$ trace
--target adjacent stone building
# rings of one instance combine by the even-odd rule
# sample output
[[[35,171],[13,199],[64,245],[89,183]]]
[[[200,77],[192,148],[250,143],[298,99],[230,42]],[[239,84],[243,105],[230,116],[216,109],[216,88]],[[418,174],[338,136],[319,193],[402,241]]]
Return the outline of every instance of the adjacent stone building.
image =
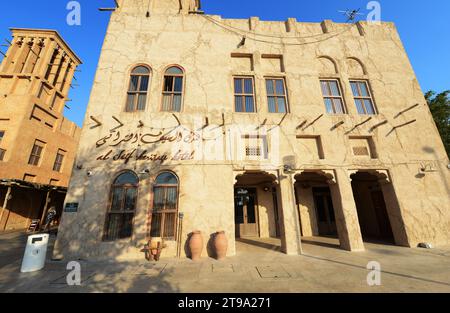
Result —
[[[81,62],[56,31],[48,30],[13,28],[11,41],[0,67],[0,231],[22,229],[28,228],[32,220],[38,219],[42,222],[48,208],[53,206],[61,213],[70,176],[81,129],[63,116],[63,112],[76,68]]]
[[[256,16],[249,19],[227,19],[202,13],[199,1],[160,0],[150,1],[119,0],[108,27],[82,132],[76,161],[66,201],[72,212],[64,213],[54,254],[56,258],[121,259],[144,258],[143,247],[152,238],[164,239],[163,257],[185,256],[188,252],[188,239],[191,232],[199,230],[203,233],[204,255],[212,255],[211,241],[215,232],[225,230],[229,243],[228,255],[234,255],[236,238],[281,238],[281,251],[293,255],[301,253],[302,238],[317,236],[337,236],[343,250],[362,251],[365,241],[373,240],[410,247],[424,241],[437,245],[450,243],[450,185],[449,160],[394,24],[385,22],[378,24],[363,22],[341,24],[326,20],[321,23],[301,23],[292,18],[282,22],[261,21]]]

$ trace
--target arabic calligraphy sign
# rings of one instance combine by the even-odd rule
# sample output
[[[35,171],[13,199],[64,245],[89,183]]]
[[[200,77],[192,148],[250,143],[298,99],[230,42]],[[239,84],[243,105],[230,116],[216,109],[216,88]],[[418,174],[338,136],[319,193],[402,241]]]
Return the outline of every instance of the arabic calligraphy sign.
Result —
[[[266,127],[259,128],[256,132],[254,125],[237,125],[224,130],[220,127],[210,127],[206,131],[204,127],[199,131],[194,131],[182,126],[164,132],[152,129],[146,131],[143,127],[139,127],[135,130],[125,131],[123,129],[112,131],[95,142],[94,152],[98,153],[95,160],[105,162],[123,162],[127,164],[132,161],[153,162],[161,164],[171,161],[202,160],[212,161],[245,160],[250,159],[246,152],[248,147],[265,151],[259,156],[250,160],[265,162],[269,160],[275,164],[279,159],[279,128],[271,129],[269,137]]]
[[[96,142],[96,148],[99,148],[109,143],[109,146],[116,147],[124,143],[137,144],[135,143],[146,144],[155,144],[159,143],[161,144],[175,142],[193,143],[193,142],[201,140],[201,136],[198,134],[191,131],[187,134],[185,134],[181,131],[172,132],[167,134],[163,134],[162,132],[156,133],[151,133],[151,132],[143,134],[137,133],[132,132],[122,137],[120,131],[105,136]]]
[[[96,158],[96,160],[101,161],[123,161],[126,165],[130,160],[158,162],[162,164],[170,159],[175,161],[194,160],[195,150],[191,149],[182,149],[183,145],[190,145],[196,142],[203,140],[200,134],[190,131],[184,131],[177,130],[164,134],[161,132],[149,132],[145,133],[135,132],[130,132],[123,136],[120,131],[114,132],[100,139],[96,143],[96,149],[108,147],[110,148]],[[149,152],[151,150],[139,147],[151,145],[153,149],[157,145],[162,145],[168,143],[177,143],[181,145],[171,157],[166,153]],[[137,148],[120,149],[125,145],[133,145]]]

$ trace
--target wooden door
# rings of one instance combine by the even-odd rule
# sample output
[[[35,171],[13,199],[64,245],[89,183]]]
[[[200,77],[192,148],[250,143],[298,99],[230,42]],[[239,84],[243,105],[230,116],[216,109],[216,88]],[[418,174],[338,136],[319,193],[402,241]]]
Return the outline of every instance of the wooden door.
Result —
[[[257,211],[257,206],[256,189],[252,188],[235,188],[235,223],[236,237],[258,237]]]
[[[335,220],[334,209],[330,192],[328,188],[314,188],[313,191],[318,227],[319,231],[319,235],[332,236],[337,234],[337,229]]]

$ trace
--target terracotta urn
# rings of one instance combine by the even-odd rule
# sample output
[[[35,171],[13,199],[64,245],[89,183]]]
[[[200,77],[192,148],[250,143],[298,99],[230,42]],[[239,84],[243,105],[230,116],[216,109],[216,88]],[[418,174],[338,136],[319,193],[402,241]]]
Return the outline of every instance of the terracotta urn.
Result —
[[[150,244],[150,248],[153,249],[157,249],[158,247],[158,242],[159,244],[162,240],[161,238],[157,237],[153,237],[152,239],[151,237]]]
[[[224,231],[220,231],[216,233],[214,241],[214,246],[216,254],[217,259],[220,260],[225,258],[227,254],[228,242],[227,238]]]
[[[201,231],[193,231],[189,241],[189,247],[191,254],[191,258],[194,262],[195,261],[199,260],[201,257],[203,246],[203,240],[202,236]]]
[[[149,247],[152,254],[152,255],[156,255],[158,252],[158,245],[161,241],[161,238],[159,238],[155,237],[151,239],[150,243],[150,247]]]

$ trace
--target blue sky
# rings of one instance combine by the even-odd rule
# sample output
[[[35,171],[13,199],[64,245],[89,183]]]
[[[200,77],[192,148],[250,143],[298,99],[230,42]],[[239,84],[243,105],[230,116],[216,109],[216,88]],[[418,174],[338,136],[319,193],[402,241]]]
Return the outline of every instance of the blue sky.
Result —
[[[70,110],[66,110],[65,115],[79,125],[82,124],[100,52],[110,13],[97,11],[98,7],[109,7],[113,5],[113,0],[80,0],[82,9],[81,26],[67,26],[66,21],[66,6],[69,0],[9,0],[3,1],[0,13],[0,41],[4,38],[10,39],[9,27],[49,28],[58,30],[63,37],[84,62],[76,76],[80,85],[71,91],[70,97],[73,101],[69,102]],[[417,0],[380,0],[382,11],[382,20],[395,22],[423,90],[426,91],[431,89],[439,92],[450,89],[450,32],[450,1],[446,0],[421,1]],[[360,8],[366,13],[367,0],[219,0],[202,0],[203,9],[209,14],[218,14],[228,18],[245,18],[258,15],[262,20],[284,20],[289,17],[295,17],[299,21],[318,22],[328,18],[338,22],[345,22],[345,17],[337,11],[347,9]]]

